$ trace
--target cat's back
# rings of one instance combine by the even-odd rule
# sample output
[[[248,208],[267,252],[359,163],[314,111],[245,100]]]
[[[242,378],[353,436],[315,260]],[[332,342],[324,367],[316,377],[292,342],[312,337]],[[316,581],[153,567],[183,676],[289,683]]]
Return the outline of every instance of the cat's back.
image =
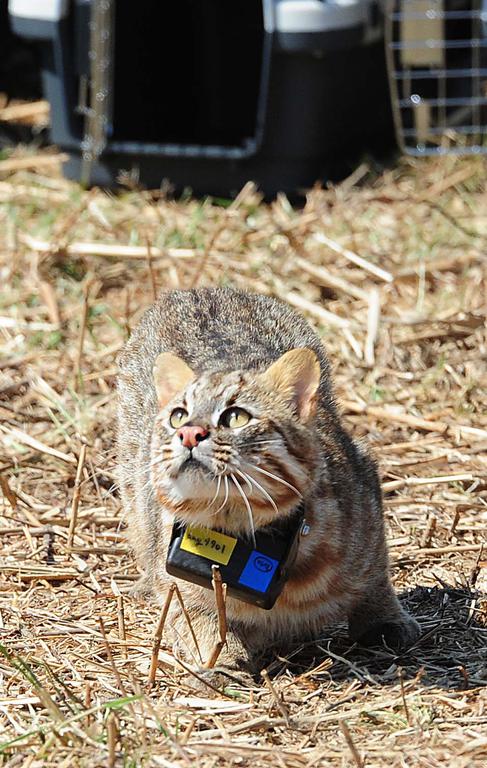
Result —
[[[152,367],[157,356],[163,351],[172,352],[185,360],[196,373],[245,369],[263,369],[288,350],[299,347],[310,347],[319,356],[324,380],[328,377],[329,365],[321,341],[305,320],[286,304],[267,296],[225,288],[203,288],[185,291],[165,291],[145,314],[126,346],[120,358],[122,372],[137,369],[140,378],[152,379]]]

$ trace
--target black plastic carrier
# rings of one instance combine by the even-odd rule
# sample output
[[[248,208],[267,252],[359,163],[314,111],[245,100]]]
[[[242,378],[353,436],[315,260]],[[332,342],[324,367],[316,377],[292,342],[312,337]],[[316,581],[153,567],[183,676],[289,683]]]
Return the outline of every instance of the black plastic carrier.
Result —
[[[135,171],[143,185],[157,187],[166,178],[179,189],[189,186],[197,193],[231,195],[251,178],[270,196],[281,190],[293,193],[318,181],[336,178],[352,169],[350,164],[362,153],[390,141],[392,126],[382,37],[383,23],[376,0],[180,0],[176,3],[142,0],[135,3],[119,0],[9,0],[12,25],[17,33],[39,41],[44,53],[44,91],[51,105],[52,140],[71,155],[64,172],[69,176],[101,185],[113,185],[120,171]]]

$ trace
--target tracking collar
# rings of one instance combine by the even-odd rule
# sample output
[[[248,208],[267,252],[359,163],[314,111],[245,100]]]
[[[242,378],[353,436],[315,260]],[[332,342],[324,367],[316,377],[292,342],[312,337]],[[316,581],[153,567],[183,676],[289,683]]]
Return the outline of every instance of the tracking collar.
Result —
[[[177,523],[173,527],[166,563],[166,570],[170,575],[212,589],[212,565],[218,565],[229,596],[267,610],[272,608],[283,589],[297,554],[300,535],[308,533],[309,529],[304,520],[304,503],[301,503],[287,518],[257,529],[255,533],[255,544],[246,537],[235,537],[221,531]]]

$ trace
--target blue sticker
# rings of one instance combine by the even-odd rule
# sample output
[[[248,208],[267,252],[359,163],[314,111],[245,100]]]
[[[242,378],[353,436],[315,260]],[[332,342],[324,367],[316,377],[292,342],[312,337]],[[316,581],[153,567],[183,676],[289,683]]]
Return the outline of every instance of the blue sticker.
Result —
[[[266,592],[278,565],[278,561],[254,550],[250,556],[240,576],[238,583],[260,592]]]

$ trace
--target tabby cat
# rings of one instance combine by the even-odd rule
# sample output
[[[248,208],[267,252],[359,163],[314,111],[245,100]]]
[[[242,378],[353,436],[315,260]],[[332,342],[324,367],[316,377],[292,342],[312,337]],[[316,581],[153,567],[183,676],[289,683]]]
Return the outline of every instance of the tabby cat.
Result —
[[[268,611],[229,597],[226,606],[229,630],[220,663],[232,668],[251,662],[251,656],[274,642],[300,641],[317,637],[332,623],[347,618],[351,639],[371,644],[384,641],[391,647],[411,645],[419,635],[418,623],[402,609],[390,582],[377,469],[369,456],[344,430],[333,398],[329,363],[319,338],[301,316],[276,299],[234,290],[204,289],[165,292],[145,314],[119,358],[118,458],[123,506],[128,519],[131,541],[144,576],[143,586],[163,600],[172,579],[165,570],[167,546],[174,519],[242,536],[294,513],[302,501],[310,534],[302,537],[286,584],[274,607]],[[178,583],[204,660],[217,641],[217,619],[214,594],[202,587],[179,579]],[[171,622],[174,636],[187,658],[196,658],[193,640],[177,604]]]

